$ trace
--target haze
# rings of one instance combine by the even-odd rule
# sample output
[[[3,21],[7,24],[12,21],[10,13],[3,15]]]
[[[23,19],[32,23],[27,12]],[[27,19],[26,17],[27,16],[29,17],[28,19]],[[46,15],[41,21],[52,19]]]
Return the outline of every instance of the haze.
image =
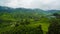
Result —
[[[21,8],[19,7],[26,8],[37,8],[46,10],[51,9],[55,9],[60,10],[60,0],[0,0],[0,6],[6,6],[16,8]]]

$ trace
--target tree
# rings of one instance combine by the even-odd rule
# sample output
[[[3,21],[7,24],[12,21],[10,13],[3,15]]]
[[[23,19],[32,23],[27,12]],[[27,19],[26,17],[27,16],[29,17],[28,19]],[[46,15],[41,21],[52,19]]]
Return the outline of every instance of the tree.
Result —
[[[48,33],[46,34],[60,34],[60,21],[59,23],[60,19],[58,16],[60,15],[56,13],[54,14],[53,14],[56,18],[55,19],[51,21],[51,23],[48,29]],[[58,18],[59,18],[59,19],[58,20]]]
[[[43,34],[43,31],[41,26],[40,24],[37,28],[37,34]]]

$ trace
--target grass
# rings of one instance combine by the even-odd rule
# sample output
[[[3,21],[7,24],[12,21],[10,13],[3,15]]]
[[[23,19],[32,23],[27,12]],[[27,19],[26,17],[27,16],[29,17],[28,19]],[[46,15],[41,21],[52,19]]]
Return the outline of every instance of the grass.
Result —
[[[42,29],[44,33],[45,34],[46,34],[47,30],[48,32],[49,23],[41,23],[37,22],[35,23],[27,25],[30,27],[38,27],[36,26],[42,25]]]

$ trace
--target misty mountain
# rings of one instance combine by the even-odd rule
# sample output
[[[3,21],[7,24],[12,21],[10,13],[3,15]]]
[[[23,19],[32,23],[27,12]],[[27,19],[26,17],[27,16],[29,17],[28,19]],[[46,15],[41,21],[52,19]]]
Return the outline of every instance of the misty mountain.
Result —
[[[55,13],[60,12],[60,10],[47,10],[48,13]]]
[[[55,13],[59,13],[60,11],[60,10],[45,10],[47,11],[40,9],[32,9],[20,8],[14,8],[16,9],[12,8],[3,6],[0,6],[0,12],[8,12],[15,13],[13,12],[20,13],[35,13],[40,14],[49,15]]]
[[[14,10],[13,8],[8,7],[4,6],[0,6],[0,12],[10,12]]]

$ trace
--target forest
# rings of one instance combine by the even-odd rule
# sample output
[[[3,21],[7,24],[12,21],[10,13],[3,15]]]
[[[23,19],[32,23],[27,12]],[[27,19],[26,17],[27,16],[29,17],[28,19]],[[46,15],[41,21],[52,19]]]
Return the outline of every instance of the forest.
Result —
[[[47,11],[40,9],[32,9],[20,8],[12,9],[14,8],[4,7],[0,6],[0,34],[60,34],[60,10],[47,10]]]

